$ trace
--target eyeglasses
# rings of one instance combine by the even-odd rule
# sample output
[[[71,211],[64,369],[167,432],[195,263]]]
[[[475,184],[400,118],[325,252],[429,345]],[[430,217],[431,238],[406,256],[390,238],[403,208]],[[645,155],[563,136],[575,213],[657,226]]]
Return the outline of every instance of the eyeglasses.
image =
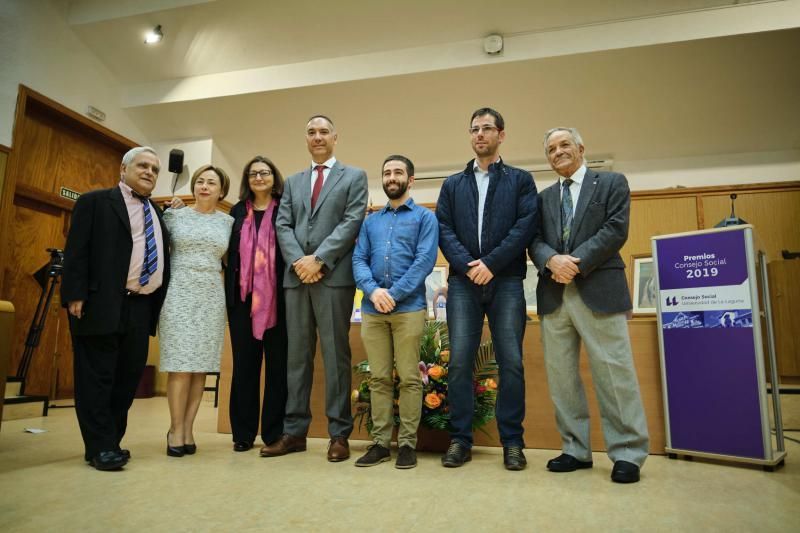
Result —
[[[252,171],[248,173],[248,175],[250,179],[254,179],[257,177],[259,177],[263,179],[273,174],[271,170],[267,169],[263,169],[265,170],[256,171]]]
[[[489,134],[496,131],[501,131],[501,129],[493,125],[484,125],[480,126],[473,126],[468,130],[471,135],[476,136],[483,132],[485,134]]]

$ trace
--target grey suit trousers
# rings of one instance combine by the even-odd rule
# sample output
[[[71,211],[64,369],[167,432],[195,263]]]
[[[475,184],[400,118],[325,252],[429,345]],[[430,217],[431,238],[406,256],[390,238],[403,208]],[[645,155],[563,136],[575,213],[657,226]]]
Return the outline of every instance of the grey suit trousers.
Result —
[[[557,426],[562,438],[562,451],[583,461],[591,461],[590,425],[588,404],[579,371],[580,341],[585,343],[601,415],[603,432],[608,454],[612,461],[624,460],[642,466],[648,454],[649,436],[632,355],[625,313],[595,313],[585,305],[574,282],[565,287],[562,305],[554,312],[541,317],[542,337],[549,390],[555,408]]]
[[[313,284],[302,284],[294,288],[285,288],[288,341],[287,378],[288,393],[283,432],[295,436],[306,436],[311,422],[310,397],[313,380],[314,358],[316,350],[318,328],[325,374],[325,396],[329,435],[349,437],[354,427],[350,403],[351,381],[351,353],[349,341],[350,320],[355,290],[354,286],[330,287],[318,282]]]

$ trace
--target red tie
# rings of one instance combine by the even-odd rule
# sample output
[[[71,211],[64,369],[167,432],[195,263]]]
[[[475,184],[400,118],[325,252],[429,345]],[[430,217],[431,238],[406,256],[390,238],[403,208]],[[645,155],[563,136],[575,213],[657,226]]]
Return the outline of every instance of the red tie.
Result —
[[[317,172],[317,177],[313,187],[311,199],[311,204],[312,212],[315,207],[317,201],[323,184],[324,177],[323,172],[326,167],[323,165],[318,165],[314,167]]]

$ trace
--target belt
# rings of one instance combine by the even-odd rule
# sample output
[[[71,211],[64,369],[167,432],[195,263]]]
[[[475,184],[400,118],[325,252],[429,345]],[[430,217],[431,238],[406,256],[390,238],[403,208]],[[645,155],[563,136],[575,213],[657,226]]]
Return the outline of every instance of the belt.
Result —
[[[150,295],[149,293],[147,294],[142,294],[136,291],[135,291],[128,289],[124,289],[122,294],[126,297],[145,297]]]

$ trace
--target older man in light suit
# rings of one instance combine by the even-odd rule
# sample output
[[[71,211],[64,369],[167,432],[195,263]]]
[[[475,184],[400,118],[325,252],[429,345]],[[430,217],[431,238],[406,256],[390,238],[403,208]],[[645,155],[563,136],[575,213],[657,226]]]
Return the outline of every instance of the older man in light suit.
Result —
[[[545,153],[552,168],[560,177],[558,182],[542,191],[539,198],[540,229],[529,250],[541,278],[537,287],[537,312],[541,315],[542,337],[549,389],[556,413],[557,426],[562,437],[562,454],[548,462],[547,467],[552,472],[567,472],[592,467],[588,405],[579,372],[579,354],[581,341],[585,344],[601,414],[603,430],[609,456],[614,462],[611,478],[614,482],[629,483],[639,481],[639,471],[648,454],[649,437],[636,374],[633,363],[626,316],[632,305],[624,271],[625,265],[619,253],[628,236],[630,192],[626,179],[622,174],[587,170],[584,161],[584,145],[579,133],[574,128],[554,128],[545,135]]]
[[[318,328],[326,379],[326,411],[330,441],[327,456],[329,461],[336,462],[348,459],[350,454],[348,440],[354,426],[350,405],[351,371],[351,353],[349,343],[349,329],[355,286],[352,268],[352,257],[355,241],[366,213],[368,191],[366,174],[363,170],[341,164],[333,155],[338,136],[331,120],[323,115],[315,115],[309,120],[306,127],[306,139],[312,162],[309,168],[287,178],[276,221],[277,236],[287,267],[284,282],[286,301],[288,340],[288,393],[284,433],[279,440],[260,449],[263,457],[277,456],[306,450],[306,437],[311,420],[310,395],[313,379],[313,364]]]

